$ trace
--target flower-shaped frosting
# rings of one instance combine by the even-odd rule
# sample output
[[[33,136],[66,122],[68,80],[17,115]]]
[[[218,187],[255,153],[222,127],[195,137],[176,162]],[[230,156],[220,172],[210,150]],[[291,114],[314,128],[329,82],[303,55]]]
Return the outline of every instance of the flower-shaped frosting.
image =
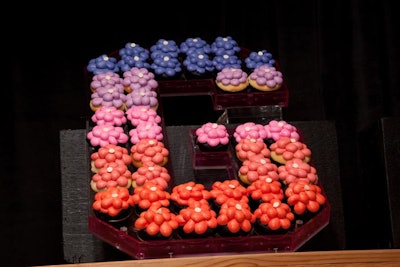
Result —
[[[271,120],[269,123],[264,126],[267,132],[267,138],[273,139],[275,141],[279,140],[282,137],[288,137],[292,139],[299,140],[300,136],[298,132],[296,127],[283,120]]]
[[[183,206],[187,206],[189,202],[189,200],[204,201],[208,203],[208,199],[210,199],[211,195],[209,191],[204,188],[206,187],[202,184],[196,183],[192,181],[190,181],[185,183],[174,186],[171,193],[171,200],[172,200],[179,205]]]
[[[224,55],[219,55],[215,56],[212,60],[214,66],[217,71],[221,71],[222,69],[227,68],[241,69],[241,65],[242,63],[238,56],[234,55],[222,54]]]
[[[104,54],[96,58],[90,60],[87,66],[87,70],[91,73],[95,75],[102,73],[109,72],[109,71],[117,73],[119,69],[116,58],[108,56]]]
[[[155,205],[166,207],[168,207],[170,203],[169,198],[170,200],[170,193],[164,190],[164,189],[161,185],[157,184],[152,181],[148,181],[141,186],[135,188],[132,197],[133,203],[143,210],[150,208],[150,206]]]
[[[122,72],[131,70],[130,69],[135,67],[140,68],[150,68],[150,62],[149,64],[146,60],[146,58],[143,58],[138,55],[134,56],[123,56],[118,62],[118,66]]]
[[[314,213],[318,211],[322,205],[326,204],[326,199],[322,192],[321,188],[318,185],[312,184],[306,181],[298,181],[290,184],[285,191],[285,195],[287,198],[287,203],[292,206],[295,213],[300,215],[307,211]]]
[[[166,55],[158,54],[160,55],[156,56],[153,60],[153,63],[151,64],[151,68],[154,72],[156,74],[161,76],[164,75],[168,77],[172,77],[178,74],[182,71],[181,64],[177,58]]]
[[[154,109],[158,108],[158,101],[157,92],[152,90],[149,90],[145,88],[139,88],[141,89],[134,90],[126,95],[126,109],[128,109],[134,106],[148,106]]]
[[[178,58],[180,51],[178,46],[175,41],[171,40],[161,39],[159,39],[155,44],[150,47],[151,57],[154,61],[154,59],[159,57],[168,56],[174,58]]]
[[[242,139],[246,138],[250,138],[263,141],[267,138],[267,133],[263,125],[257,123],[251,122],[247,122],[237,126],[233,135],[236,141],[237,142],[238,142]]]
[[[280,182],[272,179],[268,178],[264,180],[257,180],[250,184],[246,189],[248,194],[250,198],[256,201],[269,202],[274,199],[282,200],[284,197],[284,193]]]
[[[211,46],[204,40],[201,38],[197,37],[195,38],[188,38],[183,42],[179,46],[181,54],[182,53],[189,54],[193,52],[198,52],[208,54],[212,53],[211,52]]]
[[[269,178],[273,180],[279,180],[278,169],[277,165],[262,157],[253,157],[250,159],[244,161],[238,172],[240,178],[242,182],[246,184],[250,184],[258,180],[265,180]]]
[[[222,69],[217,73],[216,80],[217,83],[220,83],[225,86],[230,85],[236,86],[242,84],[246,84],[247,87],[248,83],[248,76],[246,72],[239,68],[235,68],[227,67],[229,68],[224,68]]]
[[[94,112],[95,111],[102,106],[106,106],[108,107],[113,106],[117,108],[122,110],[125,108],[126,96],[124,93],[124,88],[122,84],[110,85],[109,84],[105,86],[97,88],[95,92],[91,94],[91,102],[90,100],[91,108]]]
[[[94,202],[92,205],[93,209],[95,210],[113,217],[118,215],[122,210],[128,209],[134,205],[130,194],[128,189],[124,187],[110,187],[104,191],[96,193],[94,197]]]
[[[169,155],[169,150],[165,147],[164,143],[155,139],[142,139],[137,143],[132,146],[130,150],[131,154],[132,162],[136,167],[140,167],[144,162],[149,161],[159,165],[163,166],[167,163]]]
[[[259,67],[263,65],[272,66],[274,66],[275,62],[275,60],[273,58],[271,53],[266,50],[261,50],[257,52],[251,52],[245,60],[246,66],[249,69],[254,69]]]
[[[91,118],[92,122],[93,122],[98,125],[109,125],[120,126],[124,125],[127,121],[127,119],[125,116],[125,112],[122,110],[112,106],[101,106],[100,108],[95,111]]]
[[[271,230],[286,229],[290,228],[295,218],[295,216],[291,210],[290,206],[288,204],[284,203],[277,199],[275,199],[270,202],[265,203],[261,203],[258,207],[254,212],[255,217],[256,217],[260,224],[266,226]]]
[[[116,84],[120,84],[122,83],[122,79],[118,73],[107,71],[108,72],[100,73],[98,74],[93,76],[90,85],[92,92],[95,92],[97,88],[101,87],[105,87],[107,85],[115,86]]]
[[[128,42],[123,48],[119,50],[119,54],[121,58],[118,62],[118,65],[121,71],[126,72],[124,71],[129,71],[130,69],[135,67],[140,68],[150,68],[150,64],[146,61],[149,59],[150,53],[148,50],[142,47],[138,44]]]
[[[129,138],[129,136],[125,133],[123,128],[121,126],[105,125],[95,125],[92,130],[87,133],[87,138],[90,142],[90,143],[93,147],[97,147],[98,146],[103,147],[109,144],[117,145],[120,144],[124,144],[128,142]]]
[[[237,200],[242,201],[247,203],[249,201],[246,188],[244,186],[240,184],[238,180],[226,180],[222,181],[217,181],[213,183],[210,192],[211,196],[219,206],[226,202],[226,200],[231,199],[231,198]]]
[[[284,183],[289,184],[297,181],[302,180],[315,184],[318,182],[318,177],[316,169],[314,167],[300,159],[293,159],[288,161],[283,165],[278,167],[278,171],[279,177]]]
[[[178,223],[182,228],[182,229],[185,234],[189,234],[194,233],[200,235],[207,233],[207,231],[217,228],[218,225],[216,217],[216,211],[212,210],[207,202],[201,201],[190,200],[187,207],[180,210],[179,213],[176,217]]]
[[[206,53],[194,51],[187,55],[183,62],[183,64],[186,68],[188,71],[200,74],[210,73],[214,70],[214,66],[212,61]]]
[[[151,122],[158,124],[161,123],[161,118],[154,109],[150,108],[150,106],[132,106],[125,112],[126,116],[129,121],[133,126],[137,126],[142,123]]]
[[[138,44],[137,43],[129,42],[125,44],[125,46],[121,49],[119,50],[119,54],[121,57],[128,56],[139,56],[145,60],[149,57],[149,51]]]
[[[136,90],[143,89],[150,90],[154,90],[158,87],[158,83],[155,79],[155,77],[153,73],[148,70],[149,69],[143,68],[133,67],[128,70],[123,72],[123,78],[122,83],[124,86],[126,91],[129,93]]]
[[[243,202],[233,199],[229,199],[224,203],[222,204],[217,219],[218,224],[222,226],[226,226],[229,232],[234,233],[238,233],[241,231],[248,233],[252,230],[253,226],[252,225],[256,219],[254,215],[251,211],[250,207],[247,203]]]
[[[91,187],[94,191],[98,192],[110,187],[123,187],[130,188],[132,180],[131,177],[131,173],[125,164],[123,164],[120,162],[111,162],[105,164],[103,168],[98,169],[98,172],[93,175],[91,182]]]
[[[140,230],[145,230],[148,235],[154,237],[159,234],[164,237],[172,237],[173,231],[179,227],[178,223],[176,220],[176,215],[170,211],[168,207],[160,207],[156,206],[152,206],[146,210],[141,213],[139,217],[135,220],[134,225],[135,229]]]
[[[135,128],[130,130],[129,133],[131,143],[134,144],[138,143],[140,140],[145,139],[155,139],[159,141],[163,141],[163,130],[161,126],[153,122],[143,122],[135,127]]]
[[[270,90],[275,89],[279,89],[283,83],[283,76],[281,72],[277,70],[276,69],[275,67],[271,67],[264,65],[261,66],[253,70],[253,72],[249,75],[249,79],[250,85],[251,85],[255,88],[261,88],[264,86],[270,89]]]
[[[227,145],[229,142],[229,134],[225,125],[221,124],[208,122],[196,129],[195,133],[197,138],[197,142],[200,143],[207,144],[212,147],[214,147],[220,145]]]
[[[112,144],[108,144],[108,145],[99,148],[97,152],[95,152],[90,155],[92,164],[92,171],[94,172],[98,172],[98,168],[99,169],[103,167],[108,163],[115,162],[122,164],[128,165],[131,164],[131,158],[126,148],[116,145]]]
[[[264,158],[269,160],[270,155],[270,151],[264,141],[262,140],[251,138],[244,138],[240,140],[239,140],[235,147],[235,153],[239,160],[244,161],[254,156],[259,155],[263,156]]]
[[[225,36],[227,37],[216,37],[212,44],[211,45],[211,52],[217,56],[220,56],[225,54],[232,55],[233,55],[239,52],[240,48],[237,42],[230,36]]]
[[[168,171],[165,167],[158,165],[152,162],[145,162],[145,163],[134,172],[133,172],[131,176],[134,188],[135,187],[139,187],[150,181],[162,187],[164,190],[168,188],[171,177]]]
[[[283,164],[289,160],[295,159],[299,159],[305,162],[309,162],[311,159],[311,150],[307,146],[307,145],[293,138],[287,137],[282,137],[272,144],[270,146],[271,158],[276,161]]]

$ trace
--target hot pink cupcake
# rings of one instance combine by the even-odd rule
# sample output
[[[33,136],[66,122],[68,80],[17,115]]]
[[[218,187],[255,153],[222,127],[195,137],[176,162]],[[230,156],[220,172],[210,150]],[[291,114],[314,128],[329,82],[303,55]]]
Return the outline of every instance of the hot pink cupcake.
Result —
[[[221,124],[208,122],[204,124],[196,130],[195,134],[196,136],[196,142],[199,147],[201,151],[221,151],[226,150],[229,143],[229,136],[226,126]]]
[[[129,138],[127,134],[125,133],[123,128],[119,126],[107,125],[95,125],[92,130],[87,133],[87,138],[90,142],[90,144],[94,147],[103,147],[109,144],[117,145],[121,144],[125,144],[128,142]]]
[[[164,140],[163,139],[163,130],[161,126],[153,122],[145,122],[147,123],[142,123],[138,125],[133,129],[130,130],[129,133],[131,143],[134,144],[138,143],[140,140],[145,139],[154,139],[160,141]]]
[[[267,132],[267,139],[273,139],[271,140],[275,141],[279,140],[282,137],[288,137],[299,141],[300,137],[296,127],[283,120],[271,120],[269,123],[264,126]]]
[[[98,125],[109,125],[120,126],[125,125],[127,121],[124,111],[111,106],[112,107],[103,106],[95,111],[91,118],[92,122],[93,122]]]
[[[128,121],[129,121],[132,126],[137,126],[141,123],[146,123],[150,122],[158,124],[161,123],[161,118],[154,109],[150,108],[150,106],[132,106],[125,112]]]
[[[252,122],[247,122],[237,126],[233,135],[236,141],[237,142],[238,142],[242,139],[247,138],[251,138],[256,140],[260,140],[264,141],[267,137],[267,133],[263,125]]]

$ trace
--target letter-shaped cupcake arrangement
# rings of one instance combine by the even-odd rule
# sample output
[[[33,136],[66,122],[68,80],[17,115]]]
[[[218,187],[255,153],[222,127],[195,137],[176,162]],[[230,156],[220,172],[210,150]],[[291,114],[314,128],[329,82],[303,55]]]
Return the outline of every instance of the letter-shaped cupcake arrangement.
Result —
[[[243,90],[249,86],[259,90],[278,90],[283,83],[282,74],[274,68],[275,61],[266,50],[251,53],[245,61],[248,73],[241,69],[241,62],[237,56],[240,48],[231,37],[219,37],[210,45],[200,38],[188,38],[178,46],[174,41],[161,39],[148,50],[135,43],[128,43],[119,52],[119,58],[103,55],[90,61],[86,69],[91,75],[90,87],[91,97],[89,105],[93,113],[87,135],[87,140],[91,147],[91,175],[90,187],[93,192],[92,208],[95,215],[118,228],[123,226],[129,234],[143,240],[198,237],[258,235],[285,233],[294,229],[297,222],[305,223],[322,209],[326,203],[326,198],[319,183],[317,170],[311,164],[312,152],[302,141],[296,127],[282,120],[271,120],[265,125],[249,122],[238,125],[230,135],[226,126],[208,121],[195,130],[195,143],[202,152],[217,153],[232,149],[238,163],[237,178],[214,182],[209,189],[202,184],[192,181],[172,186],[172,179],[167,164],[170,156],[168,148],[164,144],[164,131],[158,110],[157,79],[164,79],[168,76],[176,78],[184,70],[198,77],[206,73],[215,75],[217,84],[224,90],[233,92]]]

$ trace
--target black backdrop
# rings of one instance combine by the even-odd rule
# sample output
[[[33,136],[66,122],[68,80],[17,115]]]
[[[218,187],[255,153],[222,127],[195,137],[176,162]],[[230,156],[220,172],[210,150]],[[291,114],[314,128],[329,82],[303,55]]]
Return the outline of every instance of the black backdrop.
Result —
[[[7,83],[2,89],[6,119],[1,160],[5,167],[1,174],[0,187],[5,201],[1,202],[1,234],[5,249],[1,258],[15,265],[62,264],[61,198],[58,133],[60,129],[84,127],[87,111],[83,70],[90,59],[123,47],[128,42],[136,42],[147,48],[160,38],[182,41],[188,37],[199,37],[211,41],[218,36],[230,35],[243,47],[253,50],[266,49],[278,60],[290,90],[289,107],[284,110],[284,119],[289,121],[304,120],[331,120],[336,122],[338,136],[341,178],[348,249],[390,248],[388,237],[384,172],[375,163],[380,161],[378,142],[380,117],[399,117],[399,17],[392,1],[245,1],[235,5],[230,1],[203,1],[178,3],[149,1],[145,4],[112,2],[85,7],[64,1],[40,6],[36,3],[3,10],[10,16],[6,21],[3,16],[3,54],[7,59],[4,67]],[[381,211],[380,215],[371,214],[371,210],[376,208]]]

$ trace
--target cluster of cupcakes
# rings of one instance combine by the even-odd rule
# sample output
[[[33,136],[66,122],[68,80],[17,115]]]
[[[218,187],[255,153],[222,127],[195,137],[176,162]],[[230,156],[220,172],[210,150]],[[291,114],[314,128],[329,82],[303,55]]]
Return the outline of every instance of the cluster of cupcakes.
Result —
[[[144,68],[132,67],[121,76],[114,72],[104,72],[93,76],[90,85],[92,96],[90,106],[93,112],[90,127],[86,137],[92,148],[91,159],[91,175],[90,187],[94,193],[93,210],[98,217],[117,227],[125,226],[134,218],[138,218],[137,226],[144,226],[143,218],[139,219],[142,212],[163,212],[169,203],[169,193],[171,177],[166,166],[169,156],[169,151],[163,142],[162,118],[157,114],[158,102],[156,91],[158,84],[153,73]],[[155,230],[159,235],[167,235],[170,227],[174,225],[166,222],[157,228],[151,222],[147,235],[153,235]],[[133,47],[126,48],[124,56],[134,56]],[[105,95],[102,101],[96,102],[93,97],[101,97]],[[102,90],[106,90],[108,95],[102,94]],[[138,47],[134,48],[139,51]]]
[[[175,40],[159,39],[147,49],[137,43],[131,42],[126,43],[124,47],[120,49],[113,55],[102,55],[96,58],[91,59],[86,68],[88,72],[94,75],[107,72],[122,73],[129,70],[134,67],[147,69],[152,72],[160,79],[173,79],[207,77],[214,77],[217,72],[225,68],[236,68],[240,69],[243,65],[240,56],[241,49],[237,41],[230,36],[218,36],[210,43],[199,37],[190,37],[178,44]],[[251,60],[259,60],[252,56]]]
[[[237,125],[230,134],[225,127],[215,123],[207,123],[196,129],[194,138],[196,138],[195,143],[202,152],[221,151],[221,146],[226,148],[227,142],[221,143],[221,136],[229,139],[228,145],[232,145],[238,164],[238,170],[237,174],[238,180],[247,190],[246,195],[247,201],[243,201],[250,206],[256,217],[257,231],[261,233],[273,232],[278,234],[294,227],[295,219],[305,220],[321,210],[326,201],[318,184],[318,175],[316,169],[311,164],[311,150],[300,139],[300,135],[296,127],[283,120],[271,120],[265,125],[252,122],[247,122]],[[265,211],[271,216],[284,216],[281,218],[266,218]],[[219,193],[219,199],[226,198],[223,193]],[[223,133],[217,133],[215,129],[220,129]],[[297,193],[293,193],[292,187],[296,188]]]

